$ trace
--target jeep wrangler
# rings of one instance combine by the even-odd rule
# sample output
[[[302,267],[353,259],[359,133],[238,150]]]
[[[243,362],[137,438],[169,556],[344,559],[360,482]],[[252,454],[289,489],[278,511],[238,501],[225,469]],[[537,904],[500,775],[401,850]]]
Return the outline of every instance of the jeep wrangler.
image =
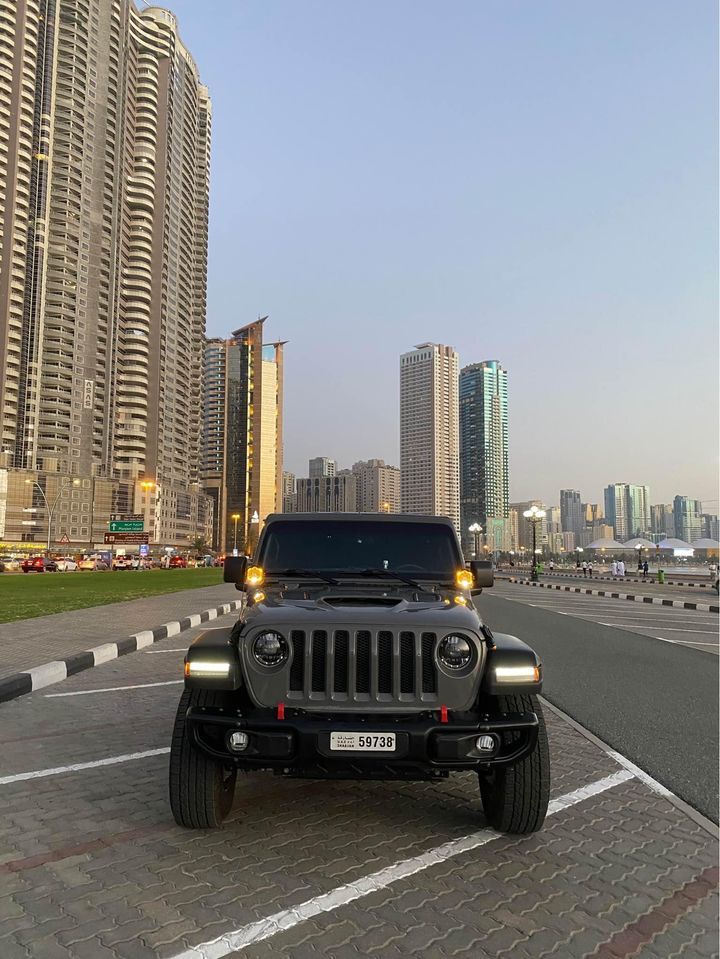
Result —
[[[541,828],[548,806],[550,774],[546,730],[537,697],[542,685],[542,666],[533,650],[515,637],[492,632],[481,620],[476,597],[494,581],[490,562],[465,561],[450,519],[414,515],[318,513],[269,515],[252,557],[227,557],[223,577],[244,594],[236,625],[204,632],[191,644],[184,661],[185,682],[172,735],[169,784],[171,808],[176,821],[187,828],[218,827],[231,809],[238,770],[269,770],[284,777],[427,780],[446,778],[452,770],[477,773],[481,802],[488,824],[500,831],[525,835]]]

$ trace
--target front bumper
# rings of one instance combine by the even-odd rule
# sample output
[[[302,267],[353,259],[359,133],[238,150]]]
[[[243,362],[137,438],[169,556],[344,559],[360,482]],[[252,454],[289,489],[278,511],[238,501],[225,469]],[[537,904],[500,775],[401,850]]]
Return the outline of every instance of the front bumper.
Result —
[[[190,707],[186,717],[187,729],[194,746],[214,759],[245,769],[273,769],[287,775],[339,778],[432,778],[450,771],[516,764],[532,751],[537,741],[538,719],[534,712],[484,717],[482,722],[438,722],[435,718],[368,721],[335,720],[299,714],[283,719],[236,716],[207,707]],[[361,732],[365,734],[396,734],[396,748],[393,753],[379,752],[330,751],[330,732]],[[241,753],[231,752],[226,739],[232,731],[245,731],[249,736],[248,747]],[[491,752],[480,752],[475,745],[479,735],[491,735],[495,744]]]

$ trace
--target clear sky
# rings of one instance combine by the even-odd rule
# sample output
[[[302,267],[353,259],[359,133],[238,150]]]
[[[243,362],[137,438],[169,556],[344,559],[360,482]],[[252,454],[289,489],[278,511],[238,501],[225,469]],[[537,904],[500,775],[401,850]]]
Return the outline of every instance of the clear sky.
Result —
[[[449,343],[459,351],[462,364],[497,358],[509,371],[511,499],[538,497],[557,504],[559,487],[578,487],[588,501],[597,501],[609,482],[648,483],[654,503],[680,493],[700,498],[715,512],[718,496],[718,250],[717,7],[714,0],[607,0],[596,4],[567,0],[431,0],[170,0],[183,36],[212,92],[213,131],[208,333],[220,336],[266,313],[268,338],[286,339],[286,468],[305,476],[308,456],[328,455],[344,466],[371,456],[398,463],[399,354],[426,340]]]

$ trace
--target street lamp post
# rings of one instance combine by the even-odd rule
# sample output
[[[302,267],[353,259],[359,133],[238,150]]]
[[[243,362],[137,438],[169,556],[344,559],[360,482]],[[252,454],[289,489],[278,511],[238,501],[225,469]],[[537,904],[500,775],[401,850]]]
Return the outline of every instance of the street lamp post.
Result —
[[[475,522],[468,527],[468,531],[473,534],[474,540],[474,552],[473,554],[476,560],[479,555],[480,548],[479,543],[479,538],[482,531],[482,527],[479,523]]]
[[[546,511],[533,505],[530,509],[524,511],[523,515],[532,527],[532,537],[533,541],[532,552],[533,553],[532,562],[531,580],[538,581],[538,572],[536,554],[537,556],[537,528],[546,515]]]
[[[51,547],[51,532],[53,515],[57,505],[63,493],[72,486],[80,486],[80,479],[75,479],[61,484],[57,494],[51,506],[41,485],[35,480],[25,479],[26,485],[31,485],[39,491],[45,504],[48,515],[47,546],[46,552],[49,554]]]
[[[635,548],[637,549],[638,553],[637,568],[639,572],[642,568],[642,557],[643,543],[637,543]]]
[[[234,523],[234,537],[233,552],[233,556],[238,556],[238,523],[240,518],[241,518],[239,513],[235,513],[231,515],[231,517]]]
[[[150,491],[156,487],[156,482],[148,480],[144,480],[140,482],[141,488],[145,494],[144,513],[144,525],[150,534],[150,520],[151,498]],[[151,539],[155,543],[155,537],[149,535],[149,542]]]
[[[581,555],[584,551],[583,548],[578,546],[575,551],[576,551],[576,568],[580,568],[581,562]]]

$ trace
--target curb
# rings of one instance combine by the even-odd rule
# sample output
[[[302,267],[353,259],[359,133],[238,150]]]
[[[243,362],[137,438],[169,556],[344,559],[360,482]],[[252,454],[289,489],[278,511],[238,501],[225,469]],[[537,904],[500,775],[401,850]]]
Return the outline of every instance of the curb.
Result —
[[[547,708],[583,736],[606,753],[620,765],[634,773],[637,779],[641,781],[655,792],[663,796],[677,808],[709,833],[714,839],[718,839],[718,828],[716,824],[632,762],[590,731],[567,713],[547,699],[545,695],[539,695],[543,708]]]
[[[673,792],[646,772],[625,756],[618,752],[584,726],[558,706],[553,703],[543,695],[538,697],[542,703],[543,707],[548,709],[596,746],[613,758],[615,762],[634,773],[635,777],[659,795],[664,797],[678,809],[708,832],[714,839],[718,839],[718,828],[715,823]]]
[[[60,682],[71,676],[138,650],[239,609],[243,600],[235,600],[185,617],[178,621],[172,621],[148,630],[139,632],[119,641],[105,644],[73,654],[63,659],[50,662],[0,679],[0,703],[6,702],[52,684]]]
[[[651,585],[658,585],[657,579],[653,574],[649,574],[649,576],[644,579],[633,577],[592,576],[593,581],[602,581],[644,583]],[[687,582],[667,579],[663,585],[668,586],[678,586],[700,588],[712,588],[712,582]],[[588,577],[579,576],[571,573],[557,572],[543,572],[543,575],[548,575],[554,577],[587,581]]]
[[[508,578],[504,581],[522,585],[563,591],[596,596],[600,596],[668,607],[692,610],[720,614],[720,606],[654,597],[643,595],[628,594],[589,589],[536,582],[514,578]]]

